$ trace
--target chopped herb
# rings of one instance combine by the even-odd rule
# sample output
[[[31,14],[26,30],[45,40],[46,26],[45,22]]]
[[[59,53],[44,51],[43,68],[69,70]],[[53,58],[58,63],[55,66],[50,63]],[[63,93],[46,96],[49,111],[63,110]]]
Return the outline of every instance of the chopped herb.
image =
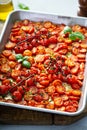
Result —
[[[30,91],[29,90],[27,94],[32,95],[32,92]]]
[[[69,51],[66,55],[68,58],[72,56],[72,53],[70,52]]]
[[[10,79],[10,83],[12,84],[14,82],[13,79]]]

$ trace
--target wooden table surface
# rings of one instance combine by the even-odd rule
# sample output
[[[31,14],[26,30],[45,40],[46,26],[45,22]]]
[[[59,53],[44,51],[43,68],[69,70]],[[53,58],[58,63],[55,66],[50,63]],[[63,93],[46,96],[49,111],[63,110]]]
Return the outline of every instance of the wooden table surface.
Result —
[[[86,107],[82,113],[80,115],[76,116],[68,116],[53,114],[42,112],[41,112],[30,110],[23,109],[11,107],[5,106],[0,106],[0,123],[5,124],[20,124],[27,125],[25,124],[32,125],[66,125],[71,124],[79,120],[85,116],[87,116],[87,104]]]

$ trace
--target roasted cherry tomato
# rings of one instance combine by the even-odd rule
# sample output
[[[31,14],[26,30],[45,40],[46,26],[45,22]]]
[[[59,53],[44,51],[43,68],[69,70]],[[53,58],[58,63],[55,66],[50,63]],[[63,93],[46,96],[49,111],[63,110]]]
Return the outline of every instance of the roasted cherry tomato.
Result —
[[[31,86],[35,84],[35,82],[34,78],[30,78],[25,81],[26,86]]]
[[[21,92],[17,90],[18,91],[14,91],[12,94],[12,96],[15,102],[16,101],[17,102],[22,100],[22,96]]]
[[[0,85],[0,94],[3,95],[8,94],[9,89],[10,91],[11,86],[9,85]]]
[[[75,109],[77,108],[71,105],[67,106],[66,105],[65,111],[70,112],[76,112],[77,109]]]
[[[33,97],[35,101],[40,102],[44,99],[43,98],[41,95],[37,94]]]
[[[59,107],[63,105],[63,101],[61,97],[56,97],[55,96],[54,101],[55,106]]]

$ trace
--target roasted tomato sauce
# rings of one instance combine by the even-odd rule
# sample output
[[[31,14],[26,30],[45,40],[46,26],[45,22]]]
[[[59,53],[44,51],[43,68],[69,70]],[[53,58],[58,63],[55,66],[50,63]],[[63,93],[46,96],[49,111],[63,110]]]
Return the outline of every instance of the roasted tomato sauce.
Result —
[[[16,21],[12,27],[7,43],[5,45],[4,49],[0,55],[0,101],[3,102],[7,102],[24,105],[42,108],[61,111],[72,112],[76,112],[78,109],[79,101],[81,97],[82,92],[81,89],[83,84],[85,64],[85,60],[87,48],[87,31],[86,27],[80,26],[81,25],[76,25],[70,26],[73,32],[79,32],[84,35],[84,39],[83,40],[79,39],[79,37],[73,40],[69,38],[69,32],[63,33],[63,31],[66,26],[65,24],[55,24],[49,21],[39,22],[30,21],[26,19],[21,21]]]

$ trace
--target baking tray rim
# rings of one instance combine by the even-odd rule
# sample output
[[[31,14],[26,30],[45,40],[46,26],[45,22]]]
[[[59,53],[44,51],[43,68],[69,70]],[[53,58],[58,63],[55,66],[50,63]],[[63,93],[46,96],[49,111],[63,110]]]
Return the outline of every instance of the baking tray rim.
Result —
[[[69,113],[71,112],[64,112],[56,110],[52,110],[44,108],[41,108],[29,106],[17,104],[10,103],[4,102],[0,102],[0,105],[13,107],[25,109],[38,111],[43,112],[51,113],[56,114],[58,114],[70,116],[75,116],[81,114],[85,108],[86,104],[87,89],[86,85],[87,87],[87,80],[85,81],[86,83],[85,89],[83,97],[84,101],[83,99],[83,104],[81,108],[75,112]],[[3,38],[4,33],[9,21],[11,17],[14,13],[26,12],[35,14],[39,14],[42,15],[40,14],[44,15],[42,14],[47,15],[51,15],[55,16],[53,15],[60,17],[69,18],[73,18],[71,19],[75,18],[81,20],[79,19],[87,20],[87,18],[84,17],[70,16],[61,15],[54,13],[38,12],[21,10],[14,10],[16,11],[12,11],[8,16],[6,20],[3,28],[1,33],[0,40],[0,44],[1,42],[1,41]],[[87,61],[87,54],[86,56],[86,63]]]

